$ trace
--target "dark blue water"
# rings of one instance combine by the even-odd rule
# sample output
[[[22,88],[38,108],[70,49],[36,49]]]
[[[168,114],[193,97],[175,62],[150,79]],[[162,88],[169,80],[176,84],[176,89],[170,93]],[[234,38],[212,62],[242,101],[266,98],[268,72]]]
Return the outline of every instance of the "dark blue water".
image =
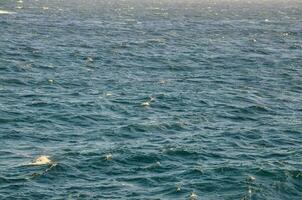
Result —
[[[0,0],[0,15],[0,199],[32,200],[37,199],[153,199],[257,200],[297,200],[302,198],[302,10],[302,1],[248,1],[136,0],[115,1],[79,0],[20,1]],[[43,165],[31,165],[32,159],[42,155],[49,156],[51,163]]]

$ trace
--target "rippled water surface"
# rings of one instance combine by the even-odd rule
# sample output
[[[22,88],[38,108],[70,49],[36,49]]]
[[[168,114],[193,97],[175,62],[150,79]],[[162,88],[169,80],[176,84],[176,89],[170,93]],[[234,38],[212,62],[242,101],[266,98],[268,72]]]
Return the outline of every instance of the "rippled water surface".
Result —
[[[302,10],[302,1],[242,1],[164,0],[160,1],[142,0],[107,1],[87,0],[26,0],[20,1],[0,0],[0,199],[57,199],[191,199],[223,200],[284,199],[297,200],[302,198]],[[38,161],[33,159],[41,155],[45,156]],[[45,159],[46,165],[38,164]]]

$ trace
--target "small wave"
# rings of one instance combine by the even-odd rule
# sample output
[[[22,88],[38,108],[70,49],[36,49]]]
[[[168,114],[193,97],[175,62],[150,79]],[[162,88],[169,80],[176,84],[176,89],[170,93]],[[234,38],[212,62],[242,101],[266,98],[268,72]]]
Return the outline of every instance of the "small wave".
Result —
[[[4,10],[0,10],[0,15],[9,14],[15,14],[15,12],[8,11]]]
[[[51,164],[52,162],[49,158],[49,156],[42,155],[36,158],[30,163],[28,164],[31,165],[42,165]]]

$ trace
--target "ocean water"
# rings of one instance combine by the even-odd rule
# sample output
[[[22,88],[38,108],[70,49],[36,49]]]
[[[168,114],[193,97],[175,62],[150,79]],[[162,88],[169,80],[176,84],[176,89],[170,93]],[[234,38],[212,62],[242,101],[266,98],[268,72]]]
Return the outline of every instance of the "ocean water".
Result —
[[[20,1],[0,0],[0,200],[69,199],[128,199],[132,200],[179,199],[222,200],[297,200],[302,198],[302,15],[302,1],[268,0],[264,1],[224,0],[207,1],[197,0],[126,0],[122,1],[82,0],[26,0]],[[41,155],[48,156],[50,163],[33,165],[31,161]]]

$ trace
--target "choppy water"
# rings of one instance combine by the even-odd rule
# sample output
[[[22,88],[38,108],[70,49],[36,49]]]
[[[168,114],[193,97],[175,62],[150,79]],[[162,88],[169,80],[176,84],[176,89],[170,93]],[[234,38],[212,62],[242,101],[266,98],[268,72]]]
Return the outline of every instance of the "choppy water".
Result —
[[[46,1],[24,0],[23,2],[0,0],[0,15],[0,199],[182,199],[246,199],[301,199],[302,191],[302,1],[297,1],[191,1],[141,1],[53,0]],[[41,165],[29,165],[36,156],[47,155],[53,164]]]

